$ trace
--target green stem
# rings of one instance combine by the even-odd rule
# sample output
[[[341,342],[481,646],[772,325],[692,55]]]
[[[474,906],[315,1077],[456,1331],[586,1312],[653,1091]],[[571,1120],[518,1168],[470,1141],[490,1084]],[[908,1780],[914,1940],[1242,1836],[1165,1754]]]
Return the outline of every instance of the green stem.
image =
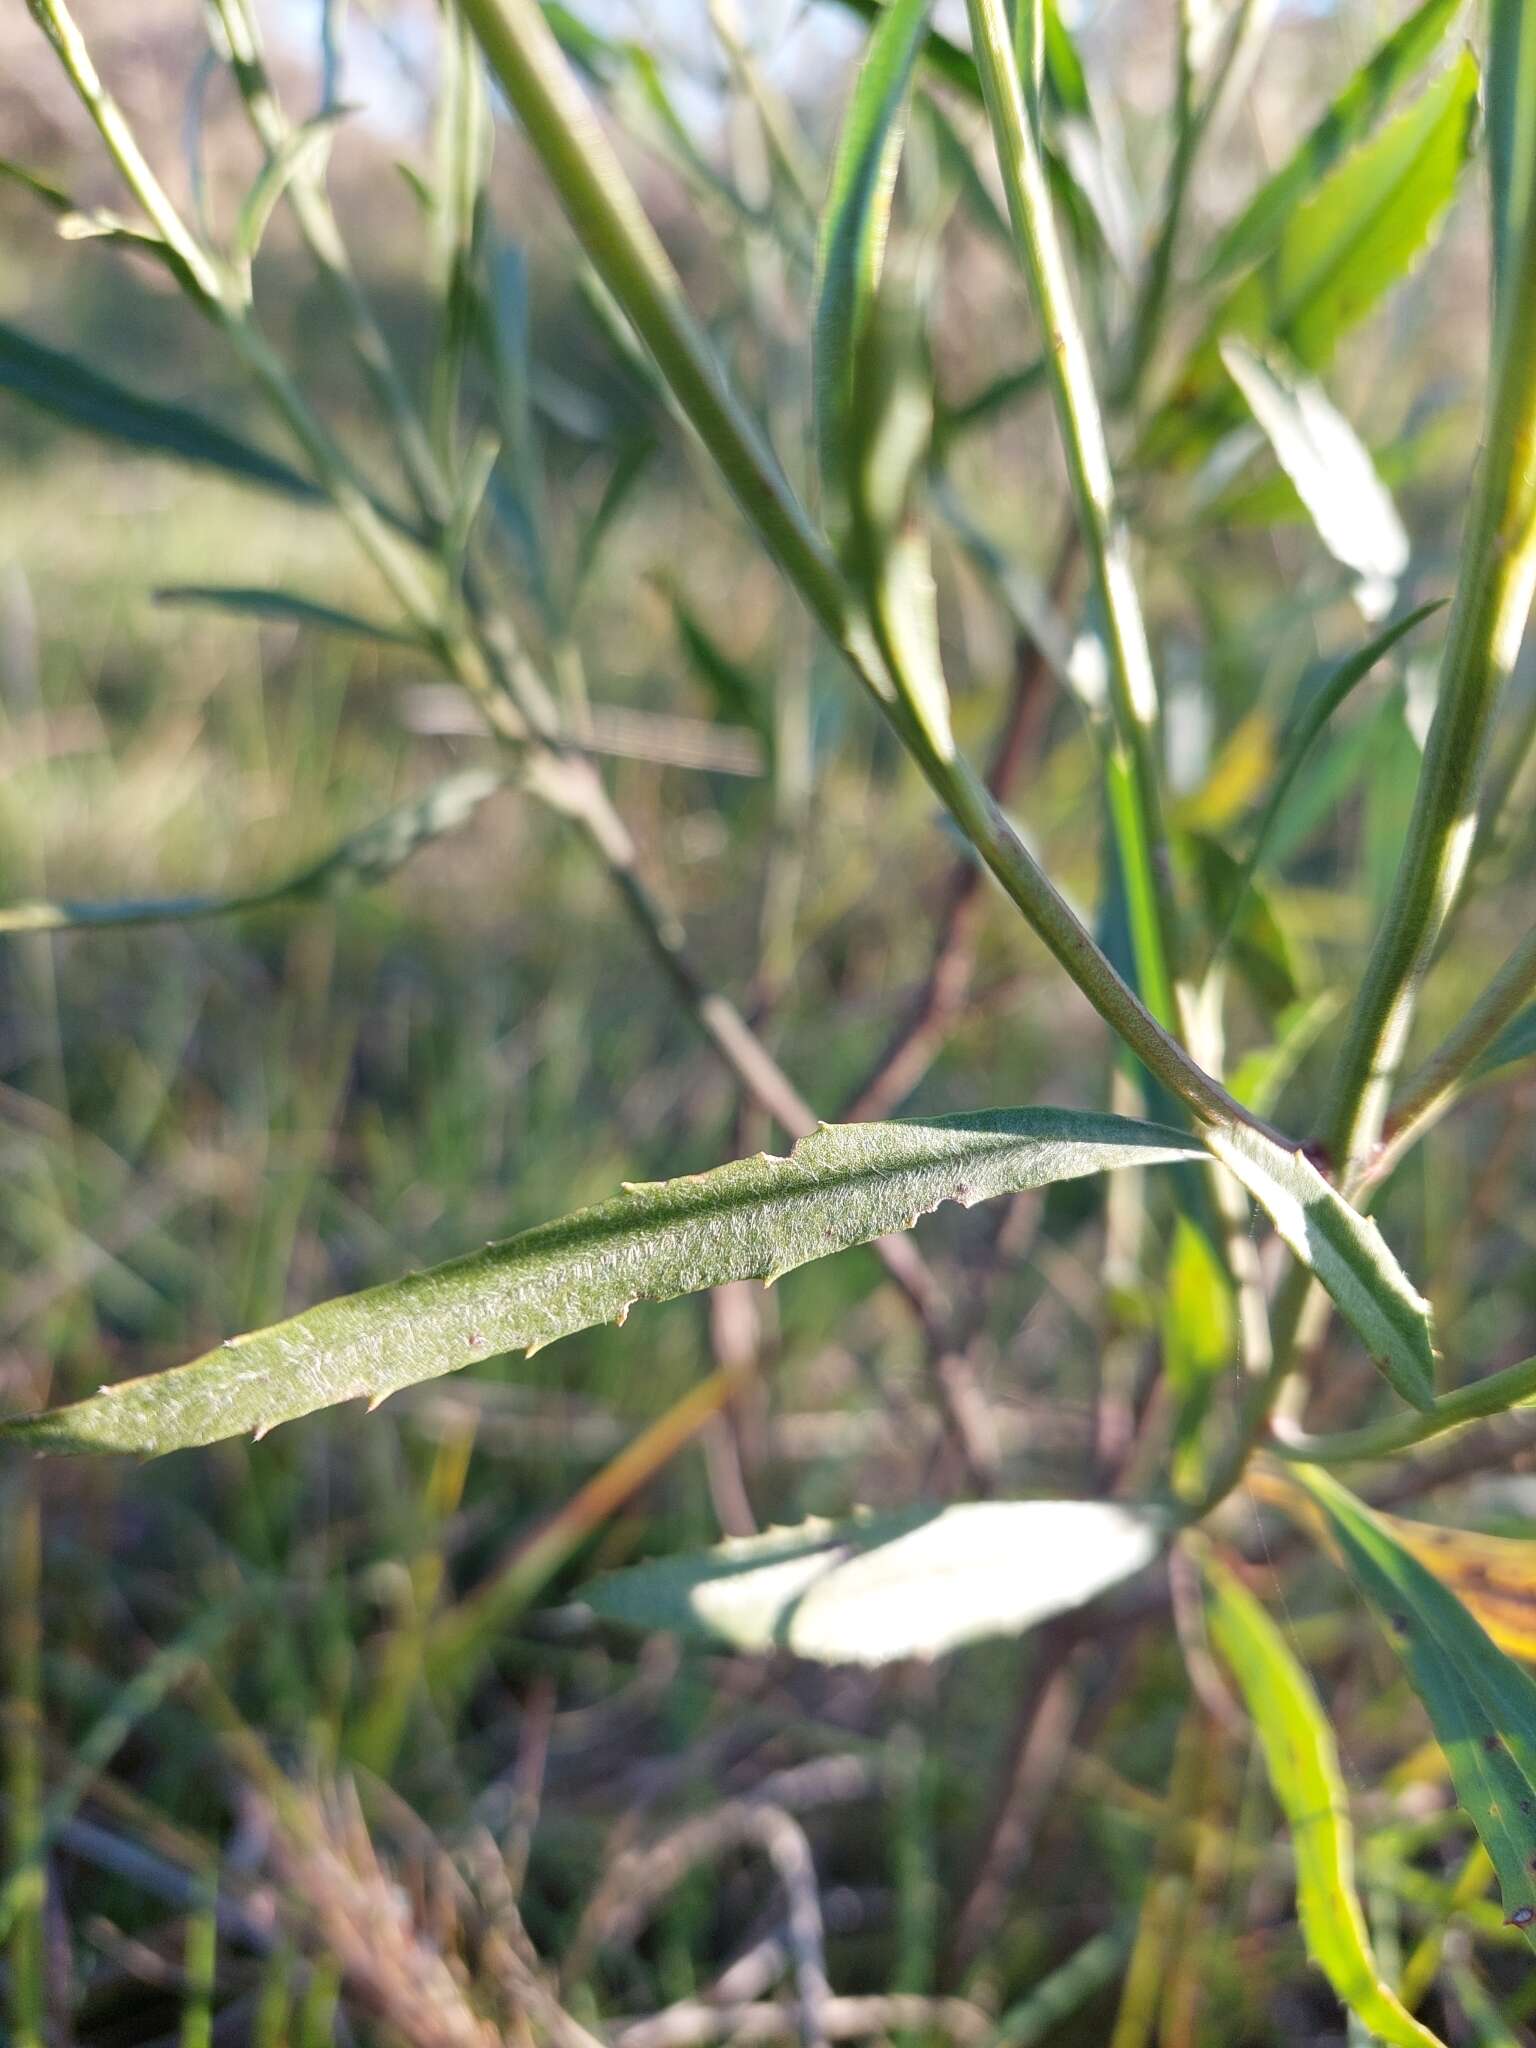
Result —
[[[1157,695],[1148,641],[1117,500],[1093,375],[1056,227],[1044,164],[1024,104],[1003,0],[968,0],[972,37],[1012,223],[1042,330],[1050,339],[1048,364],[1062,440],[1084,540],[1104,609],[1113,729],[1106,772],[1111,820],[1124,876],[1139,978],[1152,1014],[1170,1031],[1176,1024],[1177,926],[1163,821],[1157,757]]]
[[[799,501],[757,426],[732,392],[699,325],[684,301],[671,264],[535,0],[461,0],[462,8],[541,158],[595,267],[645,343],[671,392],[779,563],[833,639],[840,645],[853,622],[844,585],[830,550]]]
[[[1277,1430],[1266,1448],[1287,1461],[1327,1465],[1384,1458],[1477,1421],[1494,1417],[1536,1400],[1536,1361],[1535,1357],[1495,1373],[1439,1399],[1428,1413],[1403,1413],[1351,1431],[1319,1436]]]
[[[812,525],[725,377],[685,303],[678,281],[602,131],[591,113],[535,0],[461,0],[490,61],[600,276],[650,349],[677,402],[731,486],[749,519],[813,614],[875,699],[960,827],[1058,961],[1108,1024],[1202,1124],[1246,1123],[1268,1131],[1197,1064],[1115,970],[967,765],[934,749],[896,701],[860,627],[859,611],[824,540]],[[1171,991],[1165,974],[1161,986],[1171,1010]]]
[[[1536,932],[1534,928],[1519,944],[1462,1021],[1407,1082],[1390,1107],[1385,1141],[1371,1161],[1370,1181],[1384,1181],[1405,1154],[1449,1108],[1462,1092],[1470,1069],[1536,991]]]
[[[1461,885],[1475,837],[1482,772],[1499,695],[1518,654],[1536,580],[1536,234],[1529,235],[1496,341],[1486,435],[1442,664],[1440,690],[1405,846],[1388,908],[1373,948],[1341,1058],[1328,1132],[1329,1151],[1346,1181],[1377,1145],[1414,1012],[1418,989]]]

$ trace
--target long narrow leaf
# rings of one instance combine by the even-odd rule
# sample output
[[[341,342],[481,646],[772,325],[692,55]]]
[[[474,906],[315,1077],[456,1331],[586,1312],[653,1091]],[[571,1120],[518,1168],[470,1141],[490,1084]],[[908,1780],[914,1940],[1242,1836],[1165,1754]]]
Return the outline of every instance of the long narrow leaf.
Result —
[[[1333,1732],[1307,1675],[1260,1604],[1231,1572],[1209,1557],[1202,1561],[1210,1593],[1207,1614],[1212,1640],[1235,1677],[1260,1738],[1271,1787],[1290,1827],[1295,1864],[1298,1915],[1309,1952],[1339,1997],[1376,2037],[1399,2048],[1440,2048],[1438,2038],[1411,2016],[1385,1982],[1372,1949],[1354,1878],[1354,1845],[1346,1789]]]
[[[0,390],[7,390],[74,425],[150,452],[218,470],[294,498],[316,501],[323,495],[300,472],[187,407],[145,398],[94,370],[75,357],[34,340],[8,324],[0,323]]]
[[[153,594],[157,605],[206,608],[266,622],[285,623],[336,632],[398,646],[421,647],[420,637],[407,629],[373,621],[295,593],[258,587],[198,585],[159,586]]]
[[[509,1351],[537,1349],[567,1334],[624,1318],[636,1301],[660,1301],[739,1279],[775,1279],[802,1264],[900,1229],[947,1200],[964,1204],[1124,1166],[1169,1162],[1197,1156],[1186,1136],[1116,1117],[1053,1109],[1023,1109],[868,1125],[822,1126],[784,1158],[761,1155],[680,1180],[630,1187],[614,1199],[426,1272],[324,1304],[167,1373],[112,1386],[70,1407],[0,1425],[0,1439],[42,1450],[166,1452],[276,1425],[338,1402],[359,1398],[375,1403],[401,1388]]]
[[[893,0],[876,23],[842,124],[819,238],[813,360],[817,440],[824,488],[840,489],[846,479],[848,420],[854,394],[854,366],[880,275],[912,73],[926,33],[931,0]]]
[[[1536,1946],[1536,1682],[1499,1649],[1455,1595],[1406,1549],[1385,1524],[1331,1476],[1314,1467],[1294,1467],[1295,1474],[1323,1512],[1349,1572],[1384,1622],[1445,1752],[1458,1797],[1495,1865],[1509,1922],[1524,1929]]]
[[[1205,267],[1205,283],[1214,283],[1263,258],[1274,245],[1290,216],[1347,150],[1365,138],[1397,90],[1428,61],[1464,4],[1464,0],[1424,0],[1359,69],[1287,161],[1260,187],[1239,216],[1219,239]],[[1519,12],[1521,0],[1512,0],[1510,12]]]
[[[502,783],[501,777],[486,770],[468,770],[444,779],[347,838],[323,858],[277,881],[232,894],[113,901],[43,900],[0,905],[0,933],[135,926],[203,920],[289,901],[319,900],[348,888],[373,885],[388,876],[426,842],[461,827]]]
[[[1019,1500],[921,1506],[837,1522],[818,1520],[605,1575],[583,1589],[581,1598],[601,1616],[649,1631],[668,1629],[693,1639],[759,1654],[779,1647],[820,1662],[878,1664],[911,1657],[931,1658],[978,1640],[1023,1632],[1052,1616],[1079,1606],[1151,1562],[1165,1531],[1165,1522],[1149,1510],[1101,1501]]]
[[[1239,915],[1249,885],[1265,858],[1274,829],[1298,774],[1333,715],[1386,652],[1419,623],[1443,607],[1443,599],[1421,606],[1388,626],[1337,667],[1311,699],[1283,742],[1281,759],[1228,908],[1226,920],[1214,944],[1213,955],[1221,950]]]

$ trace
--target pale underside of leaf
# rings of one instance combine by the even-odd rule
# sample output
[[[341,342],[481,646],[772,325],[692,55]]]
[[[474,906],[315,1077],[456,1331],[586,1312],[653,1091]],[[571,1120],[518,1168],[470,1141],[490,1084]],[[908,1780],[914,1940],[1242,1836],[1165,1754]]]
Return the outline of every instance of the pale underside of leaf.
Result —
[[[845,1522],[816,1521],[607,1575],[583,1590],[583,1598],[601,1616],[647,1630],[664,1629],[752,1654],[782,1649],[819,1662],[877,1664],[913,1657],[931,1658],[985,1638],[1016,1634],[1094,1597],[1148,1564],[1159,1547],[1166,1524],[1150,1510],[1104,1502],[1038,1500],[967,1503],[860,1516]]]
[[[734,1280],[775,1278],[813,1260],[912,1225],[946,1200],[962,1205],[1116,1167],[1152,1165],[1200,1156],[1192,1141],[1177,1132],[1108,1115],[1053,1109],[1022,1109],[865,1125],[821,1126],[783,1159],[764,1154],[679,1180],[631,1187],[612,1200],[428,1271],[329,1302],[166,1373],[118,1384],[70,1407],[0,1425],[0,1438],[39,1449],[160,1453],[270,1427],[344,1400],[378,1401],[399,1389],[499,1354],[533,1350],[581,1329],[623,1320],[636,1301],[662,1301]]]

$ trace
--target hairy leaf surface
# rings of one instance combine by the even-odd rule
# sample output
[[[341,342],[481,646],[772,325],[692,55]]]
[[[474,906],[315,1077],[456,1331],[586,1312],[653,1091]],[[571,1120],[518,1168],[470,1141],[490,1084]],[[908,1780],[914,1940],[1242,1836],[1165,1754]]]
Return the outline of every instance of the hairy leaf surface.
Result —
[[[664,1300],[739,1279],[775,1279],[800,1265],[913,1224],[943,1201],[969,1203],[1119,1167],[1198,1157],[1192,1141],[1177,1132],[1112,1116],[1057,1109],[1022,1109],[863,1125],[821,1126],[784,1159],[763,1154],[678,1180],[632,1186],[613,1199],[428,1271],[331,1301],[166,1373],[114,1385],[72,1406],[0,1424],[0,1439],[42,1450],[166,1452],[276,1425],[344,1400],[379,1401],[396,1390],[502,1353],[535,1349],[581,1329],[623,1319],[638,1300]]]

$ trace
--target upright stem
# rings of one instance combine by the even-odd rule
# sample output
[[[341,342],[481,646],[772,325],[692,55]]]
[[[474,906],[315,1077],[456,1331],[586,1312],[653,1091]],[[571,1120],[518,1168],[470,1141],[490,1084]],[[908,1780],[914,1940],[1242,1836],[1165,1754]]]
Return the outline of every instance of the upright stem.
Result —
[[[1177,928],[1163,821],[1157,757],[1157,694],[1147,637],[1116,494],[1093,376],[1058,235],[1042,157],[1025,108],[1003,0],[968,0],[972,37],[1011,218],[1042,329],[1050,339],[1047,359],[1059,424],[1085,545],[1101,595],[1106,628],[1113,729],[1107,772],[1111,817],[1124,878],[1140,981],[1148,1006],[1166,1030],[1176,1028]]]
[[[536,0],[460,0],[593,264],[655,357],[680,408],[732,487],[744,512],[804,600],[877,702],[956,822],[1075,983],[1154,1075],[1204,1124],[1257,1123],[1184,1050],[1157,1015],[1126,984],[1042,870],[968,764],[939,753],[903,712],[860,636],[858,610],[824,539],[813,527],[720,368],[682,295],[681,287],[604,134],[589,110]],[[1136,781],[1128,766],[1118,780],[1121,807],[1135,809]],[[1172,992],[1166,972],[1157,977],[1158,956],[1153,957],[1154,982],[1171,1013]],[[1127,572],[1122,556],[1110,555],[1112,579],[1122,595]],[[1151,860],[1139,870],[1144,905],[1154,887]],[[1151,682],[1144,641],[1139,672],[1145,695]],[[1130,614],[1140,627],[1132,591]]]
[[[1536,236],[1528,232],[1524,260],[1514,273],[1496,344],[1485,440],[1441,670],[1440,690],[1405,846],[1387,912],[1374,944],[1340,1061],[1328,1132],[1330,1153],[1346,1181],[1366,1163],[1379,1138],[1410,1027],[1420,984],[1461,886],[1476,834],[1480,782],[1499,694],[1519,652],[1536,580]]]

